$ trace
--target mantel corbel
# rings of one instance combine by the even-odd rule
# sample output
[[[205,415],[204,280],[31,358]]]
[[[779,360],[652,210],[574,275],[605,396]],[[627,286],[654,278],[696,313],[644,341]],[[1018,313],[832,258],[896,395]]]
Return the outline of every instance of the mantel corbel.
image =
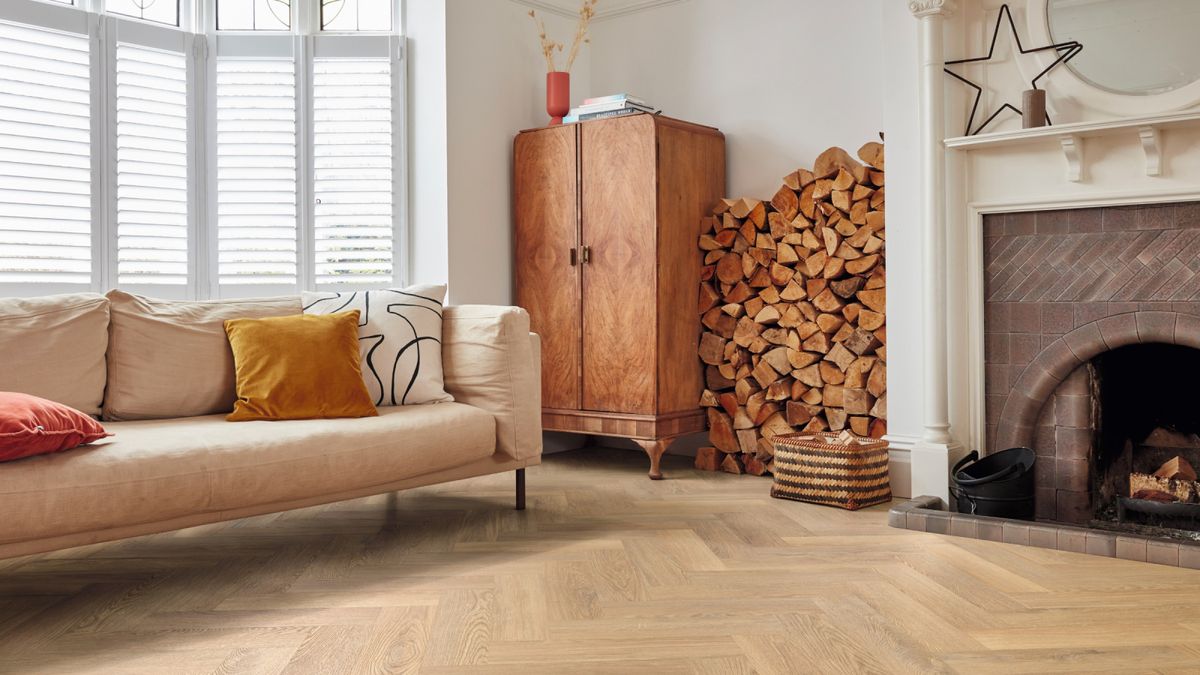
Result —
[[[1067,180],[1073,182],[1082,182],[1083,178],[1083,155],[1082,138],[1076,134],[1063,134],[1059,139],[1063,153],[1067,163]]]
[[[1162,175],[1161,131],[1155,126],[1142,126],[1137,129],[1146,160],[1146,174],[1153,177]]]

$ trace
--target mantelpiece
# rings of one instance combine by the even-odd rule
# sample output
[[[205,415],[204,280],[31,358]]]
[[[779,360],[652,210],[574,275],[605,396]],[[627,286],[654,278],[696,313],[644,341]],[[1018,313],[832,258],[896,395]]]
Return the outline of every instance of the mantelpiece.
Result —
[[[1183,112],[1112,120],[1080,122],[1028,129],[1012,130],[949,138],[944,141],[946,148],[964,150],[983,148],[1012,147],[1052,139],[1057,139],[1067,163],[1067,180],[1077,182],[1083,180],[1086,156],[1083,150],[1083,140],[1092,137],[1131,135],[1139,139],[1145,158],[1145,172],[1147,176],[1161,176],[1163,171],[1162,150],[1162,130],[1177,126],[1200,123],[1200,111]]]

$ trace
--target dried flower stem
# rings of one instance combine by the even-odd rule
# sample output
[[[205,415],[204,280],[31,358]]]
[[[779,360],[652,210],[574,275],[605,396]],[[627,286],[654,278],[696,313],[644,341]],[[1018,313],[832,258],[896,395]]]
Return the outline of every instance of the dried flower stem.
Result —
[[[556,69],[554,61],[554,50],[562,52],[564,45],[553,41],[548,38],[543,21],[537,17],[535,11],[531,10],[527,13],[535,22],[538,32],[542,53],[546,63],[548,72],[554,72]]]
[[[573,43],[568,56],[565,70],[569,72],[572,67],[579,50],[581,44],[590,42],[587,36],[588,25],[595,13],[595,6],[598,0],[584,0],[584,1],[579,13],[580,18],[576,30]]]

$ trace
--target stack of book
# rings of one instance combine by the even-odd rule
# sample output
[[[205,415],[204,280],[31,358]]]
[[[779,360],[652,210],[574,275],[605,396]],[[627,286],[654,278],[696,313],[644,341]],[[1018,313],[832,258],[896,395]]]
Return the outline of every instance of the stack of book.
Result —
[[[563,117],[563,123],[577,122],[585,120],[619,116],[644,112],[654,113],[658,111],[643,100],[630,94],[621,93],[612,95],[585,99],[582,105],[569,111],[568,115]]]

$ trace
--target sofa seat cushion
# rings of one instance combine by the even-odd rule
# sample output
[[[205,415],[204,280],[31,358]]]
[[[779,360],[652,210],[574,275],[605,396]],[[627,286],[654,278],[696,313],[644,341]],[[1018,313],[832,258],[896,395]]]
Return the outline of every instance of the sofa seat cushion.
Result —
[[[493,455],[496,443],[495,419],[490,413],[464,404],[444,404],[382,408],[378,417],[352,419],[228,422],[220,415],[111,423],[106,428],[116,436],[69,452],[18,460],[0,465],[0,544],[165,520],[193,514],[284,502],[388,483],[462,465]]]

